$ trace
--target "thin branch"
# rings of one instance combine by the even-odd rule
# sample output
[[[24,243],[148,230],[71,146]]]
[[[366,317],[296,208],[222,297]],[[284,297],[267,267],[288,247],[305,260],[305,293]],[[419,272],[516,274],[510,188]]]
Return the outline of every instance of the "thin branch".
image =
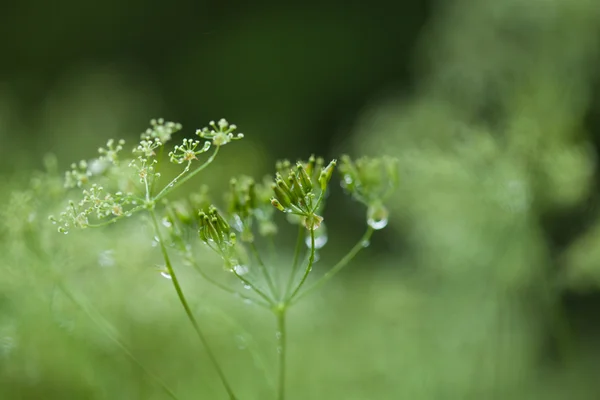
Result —
[[[374,231],[369,225],[366,231],[360,239],[348,253],[333,267],[317,281],[310,286],[296,297],[292,296],[290,300],[290,304],[296,303],[301,298],[305,296],[325,283],[341,270],[345,266],[363,249],[370,239]]]

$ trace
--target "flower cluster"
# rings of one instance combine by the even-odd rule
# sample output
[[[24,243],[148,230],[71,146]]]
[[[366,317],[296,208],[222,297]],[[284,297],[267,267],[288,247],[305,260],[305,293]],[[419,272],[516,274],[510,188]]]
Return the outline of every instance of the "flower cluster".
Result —
[[[92,172],[89,170],[87,161],[82,160],[78,163],[71,164],[71,169],[65,173],[65,188],[71,188],[78,187],[80,188],[89,182]]]
[[[202,129],[197,130],[196,133],[200,138],[206,139],[212,141],[212,144],[219,147],[224,145],[234,140],[238,140],[243,138],[245,136],[241,133],[236,134],[235,136],[233,132],[237,129],[237,126],[233,124],[229,124],[225,119],[220,119],[217,124],[213,121],[209,122],[210,128],[206,127]]]
[[[235,233],[231,231],[230,225],[214,206],[210,206],[206,212],[200,210],[199,217],[199,238],[214,251],[218,253],[226,263],[227,268],[234,268],[238,263],[236,249],[236,237]]]
[[[201,141],[184,138],[182,144],[183,145],[175,145],[174,150],[169,153],[170,161],[177,164],[189,163],[197,159],[197,155],[201,154],[209,150],[211,143],[206,141],[202,147],[198,148]]]
[[[141,140],[152,141],[157,138],[161,143],[165,144],[170,140],[173,134],[181,130],[183,126],[179,123],[171,122],[166,122],[161,118],[157,119],[150,120],[151,127],[141,134]]]
[[[389,157],[371,158],[363,157],[353,162],[349,156],[345,155],[341,157],[339,170],[342,175],[341,185],[346,192],[350,194],[357,200],[367,206],[367,222],[374,229],[382,229],[387,225],[389,213],[387,209],[383,204],[389,197],[398,184],[398,165],[396,159]]]
[[[118,165],[119,160],[118,159],[118,153],[122,150],[125,143],[123,139],[119,140],[116,145],[114,139],[109,139],[106,145],[106,148],[102,148],[102,147],[98,149],[99,156],[98,160],[102,162],[108,162],[114,165]]]
[[[280,211],[300,216],[307,229],[312,230],[318,229],[323,219],[319,214],[333,171],[336,165],[336,160],[331,161],[327,166],[323,167],[323,161],[312,156],[307,163],[298,162],[293,168],[288,161],[283,161],[277,164],[277,171],[275,181],[272,185],[272,189],[275,195],[271,200],[272,205]],[[287,172],[287,176],[283,175]]]
[[[113,216],[125,216],[130,215],[131,211],[128,207],[137,205],[138,203],[134,195],[130,193],[117,192],[113,194],[105,191],[103,187],[93,183],[88,189],[83,190],[83,199],[77,203],[70,201],[66,210],[60,213],[60,219],[50,216],[50,221],[54,224],[59,224],[59,232],[67,234],[70,228],[85,228],[89,226],[89,217],[93,216],[98,219],[103,219]]]
[[[228,210],[233,219],[232,224],[235,229],[240,232],[242,241],[251,242],[255,239],[252,231],[254,219],[258,224],[258,231],[261,236],[268,236],[277,233],[277,228],[272,219],[274,209],[270,205],[270,199],[273,193],[268,184],[271,178],[266,178],[263,184],[255,182],[251,177],[244,176],[230,180],[230,191],[225,195],[228,206]]]
[[[186,198],[181,199],[174,201],[164,201],[166,213],[166,217],[168,228],[175,234],[181,236],[184,227],[195,229],[198,229],[199,225],[199,217],[198,210],[203,210],[208,208],[211,204],[208,194],[208,187],[204,184],[198,192],[193,193]]]

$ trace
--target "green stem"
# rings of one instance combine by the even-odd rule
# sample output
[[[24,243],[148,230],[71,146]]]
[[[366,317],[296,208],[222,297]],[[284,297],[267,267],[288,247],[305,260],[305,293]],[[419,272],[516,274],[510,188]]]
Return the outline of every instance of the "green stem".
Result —
[[[277,329],[276,333],[277,343],[277,348],[279,367],[278,389],[277,400],[284,400],[285,398],[286,353],[286,319],[286,307],[276,310],[277,324]]]
[[[159,226],[155,211],[152,209],[148,209],[149,213],[151,217],[165,263],[167,269],[180,302],[184,308],[185,312],[200,340],[223,385],[231,400],[237,400],[214,354],[211,349],[205,336],[201,330],[184,295],[172,265],[162,236],[161,235]]]
[[[164,142],[163,144],[160,148],[158,156],[156,157],[157,163],[155,167],[155,171],[158,172],[160,171],[160,167],[162,162],[165,146]],[[150,184],[150,193],[153,193],[156,185],[157,177],[157,176],[156,172],[153,176],[152,181]]]
[[[258,262],[262,273],[265,279],[273,297],[275,300],[279,296],[273,281],[258,251],[254,242],[251,242],[250,245],[251,250]]]
[[[170,192],[174,190],[193,177],[213,162],[218,153],[220,147],[216,145],[215,149],[209,158],[201,165],[193,171],[186,176],[179,180],[187,171],[185,170],[162,189],[154,198],[155,201],[157,201],[165,196]]]
[[[303,276],[299,284],[289,297],[288,299],[288,303],[292,301],[303,285],[312,269],[312,266],[314,262],[316,249],[315,246],[315,234],[314,229],[310,229],[311,247],[309,260]]]
[[[300,251],[303,245],[304,239],[304,228],[302,224],[299,224],[299,226],[294,254],[294,256],[291,273],[284,293],[286,298],[288,298],[289,293],[291,289],[297,270],[299,263],[299,259]]]
[[[270,308],[269,304],[265,303],[247,296],[213,279],[207,274],[204,271],[191,255],[188,255],[188,259],[194,268],[204,279],[222,290],[239,297],[243,299],[251,302],[264,308]]]
[[[235,272],[235,268],[230,269],[234,274],[244,285],[249,287],[250,288],[272,306],[273,304],[273,300],[255,285],[250,281],[246,279],[242,276],[236,271]]]
[[[124,212],[124,214],[118,216],[106,221],[100,223],[94,224],[87,224],[87,227],[94,228],[96,228],[106,226],[115,223],[121,219],[125,218],[146,207],[145,205],[139,205],[128,211]]]
[[[361,238],[347,254],[333,267],[317,281],[300,294],[295,298],[292,297],[289,304],[297,302],[301,298],[324,284],[336,274],[345,266],[365,247],[365,243],[369,241],[374,231],[369,225],[366,231]]]

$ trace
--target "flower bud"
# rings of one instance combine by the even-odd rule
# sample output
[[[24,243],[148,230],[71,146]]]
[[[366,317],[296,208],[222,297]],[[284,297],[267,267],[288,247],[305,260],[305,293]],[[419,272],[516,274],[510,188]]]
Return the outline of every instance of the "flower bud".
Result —
[[[337,163],[337,161],[336,160],[332,160],[328,165],[328,166],[323,169],[322,169],[321,173],[319,177],[319,181],[321,188],[322,191],[325,191],[329,182],[331,179],[333,172],[334,169]]]
[[[313,186],[312,181],[308,173],[301,163],[298,163],[297,168],[298,173],[300,176],[300,181],[305,191],[308,192],[313,190]]]

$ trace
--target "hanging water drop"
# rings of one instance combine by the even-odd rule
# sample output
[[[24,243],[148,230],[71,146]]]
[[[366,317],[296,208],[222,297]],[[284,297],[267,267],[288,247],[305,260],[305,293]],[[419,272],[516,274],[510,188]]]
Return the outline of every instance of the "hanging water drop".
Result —
[[[389,213],[387,209],[381,203],[377,202],[369,206],[367,213],[367,223],[372,229],[377,230],[383,229],[387,226]]]
[[[368,225],[372,228],[376,230],[378,230],[382,229],[386,227],[388,223],[388,218],[383,218],[385,219],[368,219],[367,221]]]
[[[249,270],[247,266],[238,264],[233,267],[234,270],[237,275],[242,275],[247,274]]]
[[[321,223],[320,227],[314,231],[314,243],[315,249],[320,249],[324,247],[328,241],[328,237],[326,228],[324,223]],[[310,249],[312,244],[312,240],[311,238],[310,231],[307,231],[305,241],[306,246]]]
[[[112,250],[104,250],[99,253],[98,258],[98,264],[102,267],[110,267],[115,265],[114,251]]]
[[[162,271],[160,272],[161,276],[162,276],[167,279],[172,280],[172,276],[167,272],[166,271]]]
[[[232,225],[238,232],[242,232],[244,228],[244,225],[242,220],[238,214],[234,214],[233,218]]]

